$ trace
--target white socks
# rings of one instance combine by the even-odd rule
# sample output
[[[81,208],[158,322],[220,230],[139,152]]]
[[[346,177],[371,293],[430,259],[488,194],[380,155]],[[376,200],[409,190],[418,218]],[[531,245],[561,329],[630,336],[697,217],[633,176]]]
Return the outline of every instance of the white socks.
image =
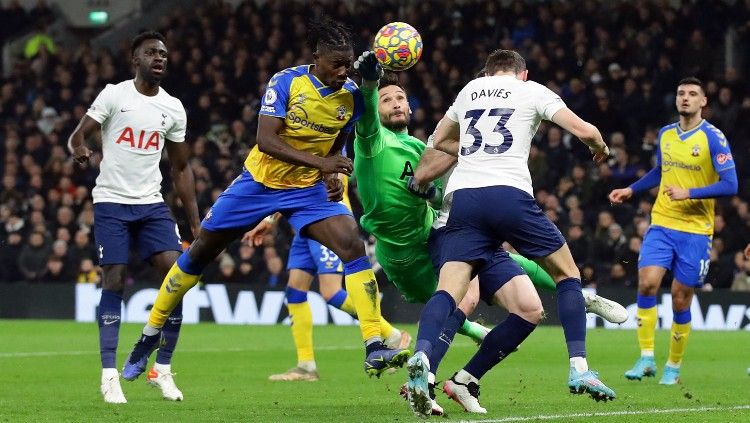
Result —
[[[471,382],[473,382],[479,384],[479,380],[464,370],[462,369],[457,372],[457,373],[455,377],[454,376],[455,381],[461,384],[467,384]]]
[[[570,366],[575,368],[577,372],[582,373],[583,373],[589,370],[587,362],[585,357],[571,357],[570,360]]]
[[[156,335],[160,332],[161,328],[155,328],[147,324],[146,324],[143,329],[142,333],[147,336],[152,336]]]
[[[301,368],[309,372],[312,372],[317,370],[316,363],[315,361],[298,361],[297,367]]]
[[[167,373],[171,373],[171,365],[169,364],[164,364],[154,363],[153,367],[158,373],[162,373],[166,374]]]
[[[102,371],[102,380],[107,380],[113,377],[119,377],[119,374],[117,369],[113,368],[103,368]]]

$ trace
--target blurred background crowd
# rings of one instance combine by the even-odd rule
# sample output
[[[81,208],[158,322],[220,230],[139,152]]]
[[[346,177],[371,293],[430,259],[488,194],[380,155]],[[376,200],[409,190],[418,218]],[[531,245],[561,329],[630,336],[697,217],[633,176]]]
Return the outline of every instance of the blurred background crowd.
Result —
[[[621,207],[611,207],[606,197],[611,189],[626,186],[652,167],[655,142],[659,128],[676,120],[674,97],[677,80],[694,74],[705,82],[710,103],[703,116],[727,134],[738,168],[740,195],[719,200],[707,289],[750,289],[750,265],[740,252],[750,238],[750,210],[748,203],[750,120],[750,86],[742,76],[750,74],[750,0],[729,2],[615,1],[385,1],[373,2],[209,1],[196,8],[176,9],[161,17],[157,29],[168,38],[169,74],[161,86],[184,103],[188,117],[188,133],[199,206],[202,217],[218,195],[239,172],[247,152],[254,146],[259,102],[269,77],[282,68],[312,62],[312,52],[305,43],[308,18],[324,11],[354,28],[356,54],[364,50],[381,24],[395,20],[409,22],[421,32],[426,47],[421,62],[401,75],[413,111],[410,132],[425,141],[459,90],[481,68],[488,53],[497,48],[517,49],[527,59],[530,78],[558,92],[570,108],[599,128],[613,152],[610,162],[595,167],[585,146],[554,125],[541,125],[529,161],[538,202],[567,238],[587,285],[633,287],[637,286],[637,259],[655,192],[640,197]],[[0,82],[0,282],[45,281],[95,283],[98,279],[91,193],[101,157],[96,154],[84,169],[73,164],[65,147],[67,138],[103,86],[131,78],[129,39],[109,48],[94,49],[82,36],[79,46],[61,46],[44,29],[59,18],[42,0],[30,10],[11,0],[0,11],[0,39],[8,40],[34,33]],[[284,283],[284,265],[292,233],[283,225],[258,248],[235,243],[216,262],[203,279],[208,282],[236,282],[275,285]],[[188,241],[189,230],[172,190],[168,172],[163,172],[166,196]],[[157,278],[149,266],[134,259],[129,281],[156,282]]]

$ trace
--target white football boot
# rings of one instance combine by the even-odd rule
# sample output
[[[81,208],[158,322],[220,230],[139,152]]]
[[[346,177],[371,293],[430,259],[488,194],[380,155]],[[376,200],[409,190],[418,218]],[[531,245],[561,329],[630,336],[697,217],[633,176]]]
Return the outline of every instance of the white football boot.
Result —
[[[148,373],[147,378],[147,382],[151,385],[160,389],[162,393],[163,398],[172,401],[181,401],[184,399],[183,394],[177,387],[173,378],[173,374],[169,365],[161,365],[156,363]]]
[[[610,322],[619,324],[625,322],[628,318],[628,312],[623,306],[616,302],[597,295],[585,290],[582,291],[587,311],[598,315]]]
[[[103,369],[102,373],[100,389],[106,403],[119,404],[127,403],[127,401],[122,390],[119,379],[119,374],[116,369]]]
[[[465,411],[473,413],[486,414],[487,410],[481,406],[478,399],[480,394],[479,384],[473,381],[464,384],[456,381],[456,375],[455,375],[443,384],[443,391],[453,400],[463,407]]]

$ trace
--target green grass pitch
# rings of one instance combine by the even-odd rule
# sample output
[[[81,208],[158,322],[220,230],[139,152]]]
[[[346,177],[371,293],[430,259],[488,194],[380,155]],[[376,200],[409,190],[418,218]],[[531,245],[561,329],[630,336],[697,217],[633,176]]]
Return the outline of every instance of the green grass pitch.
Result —
[[[103,403],[99,390],[100,374],[96,325],[57,321],[0,321],[0,422],[117,422],[122,421],[145,422],[232,421],[255,422],[418,422],[397,393],[406,376],[404,371],[378,379],[368,379],[361,368],[363,355],[357,327],[315,326],[316,356],[322,379],[318,382],[268,382],[268,375],[294,366],[295,358],[288,326],[221,326],[206,324],[184,326],[173,364],[177,382],[185,396],[185,401],[176,403],[162,400],[159,392],[146,384],[143,376],[134,382],[121,382],[129,404],[111,405]],[[750,378],[746,370],[750,363],[750,332],[691,332],[680,386],[662,387],[652,378],[639,382],[626,381],[622,375],[638,355],[634,331],[589,330],[588,347],[590,364],[619,396],[615,402],[597,403],[587,397],[567,393],[567,358],[561,328],[541,327],[512,355],[483,379],[481,402],[489,410],[487,415],[469,415],[439,392],[438,399],[448,416],[431,418],[435,421],[477,421],[488,422],[543,421],[671,422],[750,421]],[[438,379],[446,379],[466,361],[477,347],[460,335],[443,363]],[[120,366],[142,326],[123,324],[118,361]],[[666,357],[668,331],[657,332],[657,361],[662,368]],[[406,326],[414,334],[414,326]]]

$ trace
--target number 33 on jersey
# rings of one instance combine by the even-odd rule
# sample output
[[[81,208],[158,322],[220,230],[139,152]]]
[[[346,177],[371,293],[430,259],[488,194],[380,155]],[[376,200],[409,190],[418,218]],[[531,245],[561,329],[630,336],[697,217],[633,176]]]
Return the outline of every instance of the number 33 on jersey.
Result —
[[[547,88],[535,82],[518,80],[513,76],[489,76],[475,79],[463,88],[445,116],[460,125],[460,140],[459,165],[450,179],[446,192],[452,192],[458,189],[502,185],[516,187],[533,195],[531,179],[527,162],[532,139],[542,119],[551,120],[553,115],[566,106],[559,96]]]

